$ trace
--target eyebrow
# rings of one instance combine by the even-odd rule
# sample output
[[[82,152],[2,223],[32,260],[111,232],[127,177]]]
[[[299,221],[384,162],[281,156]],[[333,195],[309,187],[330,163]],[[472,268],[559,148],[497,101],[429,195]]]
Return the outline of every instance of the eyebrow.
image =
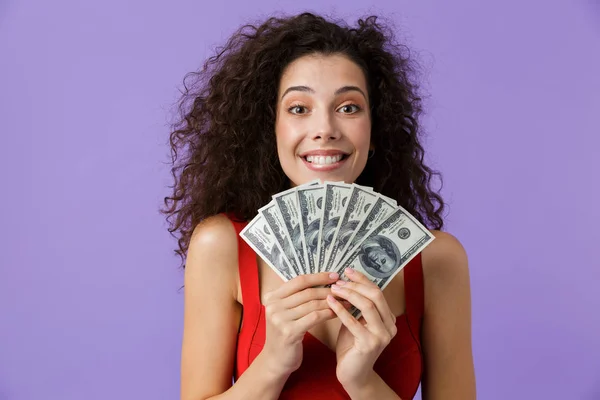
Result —
[[[359,87],[355,86],[343,86],[335,91],[333,95],[338,95],[344,93],[354,91],[361,93],[366,101],[367,97],[363,91]],[[315,90],[307,86],[294,86],[287,88],[281,97],[282,100],[289,92],[296,91],[304,92],[314,94]]]

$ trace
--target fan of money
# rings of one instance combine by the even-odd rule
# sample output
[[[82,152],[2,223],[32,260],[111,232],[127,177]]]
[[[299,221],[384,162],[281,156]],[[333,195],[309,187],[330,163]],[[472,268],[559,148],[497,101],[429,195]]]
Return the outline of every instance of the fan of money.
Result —
[[[347,267],[360,271],[383,290],[396,274],[413,258],[434,240],[434,236],[414,217],[392,199],[375,192],[372,188],[359,185],[315,180],[274,195],[271,202],[259,209],[256,216],[239,234],[259,256],[285,281],[289,280],[299,275],[323,272],[337,272],[344,279],[343,271]],[[353,314],[356,318],[361,313],[354,309]]]

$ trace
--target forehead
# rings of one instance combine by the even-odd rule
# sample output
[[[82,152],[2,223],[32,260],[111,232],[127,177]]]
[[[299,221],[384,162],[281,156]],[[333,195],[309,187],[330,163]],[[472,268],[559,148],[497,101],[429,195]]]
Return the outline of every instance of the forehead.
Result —
[[[366,79],[362,70],[357,64],[344,55],[326,55],[317,54],[304,56],[295,60],[286,67],[282,75],[279,88],[285,90],[286,87],[294,85],[304,85],[312,87],[318,94],[320,91],[327,92],[332,92],[339,87],[347,85],[352,85],[357,86],[366,91]],[[333,91],[328,89],[333,87]]]

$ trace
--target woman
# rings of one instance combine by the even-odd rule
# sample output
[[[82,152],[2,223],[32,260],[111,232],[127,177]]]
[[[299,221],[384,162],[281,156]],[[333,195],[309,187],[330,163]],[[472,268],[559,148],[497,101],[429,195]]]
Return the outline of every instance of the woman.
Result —
[[[475,381],[471,347],[470,290],[466,251],[452,235],[441,232],[443,199],[429,187],[435,173],[424,164],[418,117],[422,107],[413,77],[414,67],[403,47],[394,43],[392,34],[373,17],[360,21],[355,29],[307,13],[288,18],[271,18],[258,27],[243,26],[214,57],[209,58],[202,71],[188,76],[194,82],[187,87],[181,104],[182,120],[172,133],[174,192],[165,199],[170,231],[178,235],[178,252],[185,261],[185,304],[181,370],[181,399],[412,399],[420,383],[424,400],[475,399]],[[274,194],[316,179],[361,184],[395,200],[433,232],[437,238],[406,266],[382,291],[357,271],[346,271],[347,283],[336,274],[321,273],[302,275],[284,283],[237,235]],[[347,311],[351,304],[363,312],[357,321]]]

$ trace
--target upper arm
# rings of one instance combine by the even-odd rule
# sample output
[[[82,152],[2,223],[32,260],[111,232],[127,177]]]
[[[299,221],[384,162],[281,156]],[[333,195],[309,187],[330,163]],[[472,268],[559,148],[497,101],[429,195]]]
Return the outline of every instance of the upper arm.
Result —
[[[237,237],[233,226],[225,216],[214,216],[204,221],[195,229],[190,242],[186,261],[184,283],[184,321],[181,364],[181,399],[202,399],[224,392],[231,386],[235,354],[237,334],[241,312],[240,306],[236,299],[238,278]]]
[[[423,252],[423,261],[425,304],[422,338],[425,363],[422,391],[424,400],[464,400],[476,398],[475,379],[472,351],[471,326],[471,302],[470,279],[466,252],[458,240],[450,234],[442,232],[434,232],[436,239]]]

